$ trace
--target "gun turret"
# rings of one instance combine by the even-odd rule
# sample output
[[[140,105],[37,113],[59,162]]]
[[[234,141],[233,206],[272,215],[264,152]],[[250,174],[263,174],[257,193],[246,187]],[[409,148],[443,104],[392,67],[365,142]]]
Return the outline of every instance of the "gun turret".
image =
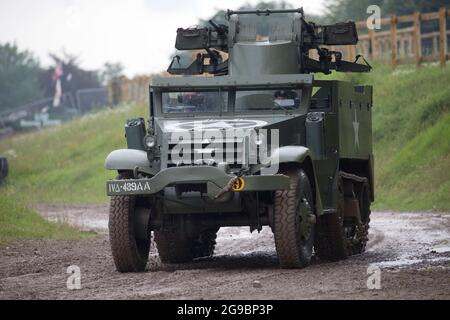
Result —
[[[185,75],[196,75],[207,73],[218,75],[227,75],[232,68],[240,73],[258,74],[256,68],[261,68],[259,74],[296,73],[313,73],[320,72],[328,74],[333,70],[340,72],[369,72],[372,68],[363,57],[364,64],[357,63],[362,56],[358,56],[354,62],[344,61],[341,52],[329,50],[323,46],[331,46],[356,45],[358,41],[357,29],[353,21],[331,25],[319,25],[305,20],[303,8],[284,10],[261,10],[227,11],[226,15],[229,25],[218,24],[211,20],[209,22],[210,26],[184,29],[178,29],[175,47],[179,50],[205,50],[205,53],[198,53],[193,63],[187,68],[176,67],[181,57],[175,56],[168,70],[170,74]],[[292,22],[289,28],[281,30],[279,25],[271,26],[271,33],[266,42],[257,41],[256,26],[240,21],[239,16],[244,15],[269,16],[274,14],[290,14]],[[284,57],[281,61],[260,61],[277,55]],[[310,57],[310,50],[316,50],[320,60],[315,60]],[[230,59],[224,61],[221,52],[229,53]],[[276,68],[268,68],[267,64],[276,64]],[[286,54],[286,50],[292,52]],[[234,61],[236,66],[232,67]],[[240,60],[245,60],[242,64]]]

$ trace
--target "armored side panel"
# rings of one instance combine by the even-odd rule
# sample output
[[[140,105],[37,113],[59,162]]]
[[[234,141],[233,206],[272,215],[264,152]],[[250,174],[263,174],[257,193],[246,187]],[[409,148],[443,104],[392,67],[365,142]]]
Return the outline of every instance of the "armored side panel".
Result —
[[[339,106],[338,110],[339,118],[339,149],[341,158],[356,159],[369,159],[372,153],[372,87],[368,86],[363,86],[353,87],[350,83],[344,82],[339,82],[337,95],[339,99],[337,102]]]
[[[315,81],[315,87],[318,89],[312,98],[310,112],[307,117],[306,128],[307,146],[312,152],[320,186],[322,199],[325,208],[336,208],[337,194],[336,176],[340,170],[367,177],[372,185],[372,199],[373,197],[373,166],[372,143],[372,124],[371,120],[372,108],[372,87],[368,86],[360,87],[355,87],[350,83],[338,81]]]

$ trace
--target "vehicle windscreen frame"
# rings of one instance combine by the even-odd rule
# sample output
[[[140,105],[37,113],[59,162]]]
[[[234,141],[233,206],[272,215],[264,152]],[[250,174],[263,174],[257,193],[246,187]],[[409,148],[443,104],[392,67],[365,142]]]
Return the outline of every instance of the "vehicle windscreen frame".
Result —
[[[153,110],[156,117],[171,118],[183,118],[216,116],[247,115],[251,115],[265,113],[265,110],[254,110],[236,111],[235,108],[236,92],[241,91],[253,91],[276,90],[301,90],[302,94],[299,107],[291,110],[277,109],[267,109],[267,112],[271,114],[301,114],[307,112],[309,102],[311,98],[312,90],[312,86],[303,84],[294,84],[289,84],[263,85],[233,86],[201,87],[151,87],[150,89],[152,98]],[[184,92],[215,92],[219,90],[223,92],[227,92],[228,96],[227,107],[225,111],[209,112],[191,112],[187,113],[181,112],[171,112],[167,113],[163,112],[163,108],[162,97],[163,93]]]

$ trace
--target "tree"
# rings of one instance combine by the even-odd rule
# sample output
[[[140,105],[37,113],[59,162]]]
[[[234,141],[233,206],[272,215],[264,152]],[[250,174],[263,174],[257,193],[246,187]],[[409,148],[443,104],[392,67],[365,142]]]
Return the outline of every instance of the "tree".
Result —
[[[64,52],[60,55],[51,53],[50,57],[54,60],[55,64],[62,63],[63,67],[63,75],[61,79],[62,92],[66,93],[70,92],[74,98],[77,91],[81,89],[100,88],[102,86],[99,80],[99,73],[95,71],[84,70],[79,66],[80,62],[77,56]],[[45,92],[46,97],[53,96],[55,88],[53,79],[52,79],[55,69],[54,67],[46,70],[41,76],[40,80]]]
[[[328,23],[332,23],[343,22],[350,20],[356,21],[363,20],[367,19],[368,15],[367,12],[367,8],[371,5],[377,5],[383,7],[385,0],[327,0],[325,3],[326,12],[325,13],[325,18]]]
[[[405,15],[410,14],[416,11],[419,12],[433,12],[438,11],[441,7],[445,7],[450,8],[450,0],[408,0],[400,1],[390,0],[386,0],[384,5],[382,9],[387,13],[390,14]]]
[[[100,73],[100,78],[103,85],[107,85],[111,80],[119,77],[123,74],[124,66],[120,63],[112,63],[108,62],[104,64],[103,68]]]
[[[41,71],[39,61],[32,56],[28,51],[20,51],[16,44],[7,43],[3,45],[0,43],[0,112],[12,109],[34,100],[39,99],[43,97],[42,91],[39,84],[39,75]]]
[[[291,4],[284,1],[279,2],[273,1],[262,1],[254,5],[247,3],[239,7],[238,10],[271,9],[292,9],[293,7]],[[226,11],[220,10],[214,14],[211,18],[204,20],[200,18],[198,25],[203,26],[208,25],[208,21],[211,19],[215,21],[216,23],[221,24],[227,24],[226,18]]]
[[[368,16],[366,11],[369,5],[377,5],[381,8],[382,16],[385,17],[395,14],[396,15],[404,15],[411,14],[416,11],[419,12],[433,12],[439,10],[440,7],[450,7],[450,0],[405,0],[401,1],[397,0],[327,0],[325,4],[326,10],[326,17],[329,22],[335,22],[349,20],[365,20]]]

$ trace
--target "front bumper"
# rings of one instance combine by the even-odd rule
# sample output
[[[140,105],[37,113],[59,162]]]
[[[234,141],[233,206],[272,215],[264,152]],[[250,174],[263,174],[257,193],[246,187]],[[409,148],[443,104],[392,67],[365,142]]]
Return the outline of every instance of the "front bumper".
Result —
[[[215,199],[225,192],[232,191],[237,192],[285,190],[289,189],[290,182],[288,177],[284,175],[254,175],[238,177],[231,175],[216,167],[208,166],[184,166],[164,169],[151,178],[145,179],[119,180],[111,180],[107,182],[106,187],[108,196],[126,195],[149,195],[157,193],[170,186],[174,186],[178,184],[206,184],[208,198]]]

